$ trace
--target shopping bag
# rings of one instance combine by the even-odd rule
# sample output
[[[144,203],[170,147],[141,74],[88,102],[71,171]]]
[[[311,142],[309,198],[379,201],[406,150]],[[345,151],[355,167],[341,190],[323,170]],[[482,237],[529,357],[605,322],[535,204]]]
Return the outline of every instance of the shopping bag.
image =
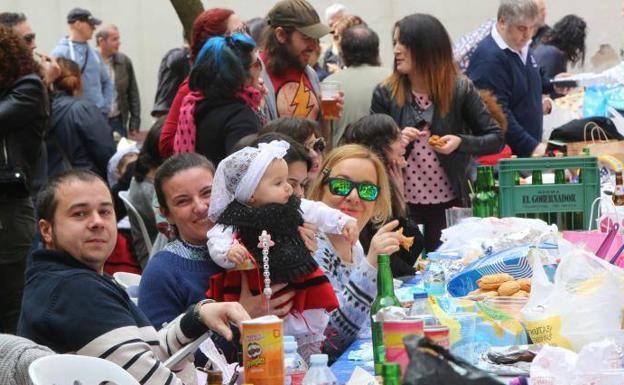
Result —
[[[566,151],[568,156],[572,156],[583,155],[583,148],[589,148],[590,154],[594,156],[607,155],[611,155],[615,156],[619,159],[624,159],[624,141],[613,140],[609,140],[607,134],[604,129],[594,122],[588,122],[583,129],[584,141],[578,142],[566,143]]]
[[[614,213],[609,210],[605,210],[604,207],[614,207],[610,203],[603,204],[604,198],[597,198],[592,205],[589,223],[593,227],[593,214],[596,203],[600,202],[600,205],[602,213],[598,223],[599,230],[575,231],[564,231],[562,235],[564,239],[594,254],[600,258],[610,261],[624,244],[624,237],[620,231],[619,218],[617,208]]]
[[[548,344],[578,351],[589,342],[620,335],[622,323],[622,311],[624,307],[624,278],[620,269],[582,249],[577,249],[569,252],[559,265],[552,283],[548,280],[540,259],[536,257],[532,262],[533,270],[532,289],[527,303],[521,312],[525,328],[534,344]]]
[[[403,379],[402,385],[501,385],[502,383],[495,379],[487,373],[477,368],[461,358],[453,355],[447,350],[425,337],[409,336],[403,340],[409,355],[410,361]]]

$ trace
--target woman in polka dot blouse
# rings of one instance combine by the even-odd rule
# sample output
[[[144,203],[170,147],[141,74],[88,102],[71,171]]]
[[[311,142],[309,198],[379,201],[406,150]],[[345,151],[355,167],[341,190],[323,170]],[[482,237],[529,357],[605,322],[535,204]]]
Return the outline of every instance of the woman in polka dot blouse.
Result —
[[[370,112],[390,115],[402,129],[404,139],[409,143],[406,150],[407,165],[404,170],[404,195],[412,217],[416,222],[424,225],[425,249],[430,252],[438,246],[441,231],[445,226],[445,209],[455,206],[470,206],[467,185],[470,161],[475,156],[498,153],[504,145],[504,136],[498,123],[493,119],[470,80],[459,73],[453,60],[451,43],[448,33],[440,21],[431,15],[414,14],[405,17],[396,23],[393,35],[395,61],[393,74],[375,89]],[[437,142],[431,139],[434,135],[440,138]]]

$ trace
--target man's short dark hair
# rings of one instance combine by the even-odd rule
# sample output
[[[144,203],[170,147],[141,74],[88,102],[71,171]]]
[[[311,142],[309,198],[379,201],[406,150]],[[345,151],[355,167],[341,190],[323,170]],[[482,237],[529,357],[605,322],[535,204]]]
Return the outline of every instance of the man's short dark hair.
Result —
[[[24,13],[4,12],[0,14],[0,24],[9,28],[12,28],[17,25],[26,21],[27,19]]]
[[[50,180],[44,188],[39,193],[37,197],[36,208],[38,217],[51,223],[53,222],[54,217],[58,204],[58,200],[56,194],[60,186],[70,181],[75,180],[86,182],[101,181],[104,185],[108,187],[105,181],[100,176],[89,170],[83,169],[71,169],[61,173]]]
[[[356,25],[344,31],[340,43],[341,53],[344,63],[347,67],[355,67],[366,64],[376,66],[380,66],[379,55],[379,38],[375,31],[363,25]]]

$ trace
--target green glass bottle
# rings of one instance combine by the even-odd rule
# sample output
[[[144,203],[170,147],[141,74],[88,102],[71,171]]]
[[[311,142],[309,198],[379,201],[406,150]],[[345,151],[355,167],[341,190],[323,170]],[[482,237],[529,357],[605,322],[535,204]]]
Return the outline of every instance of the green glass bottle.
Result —
[[[513,175],[513,179],[514,185],[520,185],[521,179],[521,175],[519,171],[514,171]],[[517,159],[517,155],[513,155],[512,154],[511,159]]]
[[[488,192],[487,181],[487,172],[485,166],[479,166],[477,169],[477,179],[475,189],[475,193],[472,204],[473,206],[473,216],[475,217],[484,218],[492,216],[491,198]]]
[[[574,220],[572,226],[572,230],[585,230],[584,217],[583,212],[577,212],[573,214]],[[582,156],[591,156],[590,148],[586,147],[582,149]],[[583,179],[582,173],[582,169],[578,169],[578,176],[577,180],[580,185]]]
[[[542,171],[539,169],[532,171],[532,185],[543,185]],[[550,223],[549,218],[549,214],[547,213],[540,213],[538,214],[532,214],[532,218],[540,219],[547,223]]]
[[[556,213],[556,220],[558,228],[564,230],[572,230],[568,228],[571,224],[572,220],[572,214],[569,212],[565,213]],[[555,169],[554,173],[555,179],[555,184],[563,185],[567,183],[566,178],[565,169]],[[557,158],[563,158],[563,153],[559,152],[554,156]]]
[[[384,363],[382,373],[383,371],[383,385],[401,385],[401,369],[399,363]]]
[[[383,334],[382,323],[375,320],[375,316],[380,309],[391,306],[396,306],[400,307],[400,303],[394,293],[394,289],[392,275],[390,267],[390,256],[386,254],[381,254],[378,256],[377,279],[377,296],[371,306],[371,320],[373,347],[375,374],[382,375],[383,364],[385,361],[385,351],[383,343]]]
[[[495,217],[499,217],[499,196],[494,175],[494,166],[486,166],[486,177],[487,191],[490,198],[490,206],[491,216]]]

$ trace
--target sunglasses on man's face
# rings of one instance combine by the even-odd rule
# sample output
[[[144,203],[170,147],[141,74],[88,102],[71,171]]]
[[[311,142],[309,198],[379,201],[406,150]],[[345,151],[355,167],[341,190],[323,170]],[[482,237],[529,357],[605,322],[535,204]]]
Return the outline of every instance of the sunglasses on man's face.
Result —
[[[36,36],[36,34],[34,33],[30,33],[25,35],[24,34],[23,39],[24,39],[26,43],[30,44],[31,43],[35,40]]]
[[[345,197],[349,195],[354,188],[356,188],[359,198],[366,201],[375,201],[379,195],[379,186],[369,182],[356,182],[343,178],[330,178],[325,179],[324,184],[328,185],[330,192],[334,195]]]
[[[308,151],[312,150],[320,154],[325,150],[325,146],[326,146],[325,142],[323,138],[318,138],[312,143],[305,146],[308,150]]]
[[[234,33],[239,33],[244,34],[250,36],[250,30],[247,24],[245,22],[231,32]]]

